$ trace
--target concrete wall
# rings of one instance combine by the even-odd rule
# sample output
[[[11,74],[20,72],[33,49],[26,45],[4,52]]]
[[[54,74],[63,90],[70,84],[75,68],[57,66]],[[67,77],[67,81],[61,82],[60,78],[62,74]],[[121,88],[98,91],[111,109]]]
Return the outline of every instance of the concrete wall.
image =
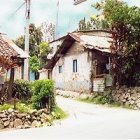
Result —
[[[66,56],[61,57],[53,69],[52,75],[52,79],[56,82],[55,83],[56,88],[66,90],[76,91],[81,92],[88,92],[90,88],[90,70],[91,62],[89,58],[89,54],[86,50],[85,52],[83,46],[79,45],[79,43],[74,43],[73,45],[68,51],[65,55]],[[75,74],[73,71],[73,60],[74,60],[77,59],[77,71]],[[59,73],[59,66],[61,66],[62,64],[62,73]]]
[[[48,70],[44,69],[43,69],[39,71],[39,80],[46,79],[48,79]]]
[[[22,79],[22,67],[16,67],[15,70],[15,79]]]
[[[50,48],[52,48],[52,52],[48,54],[47,58],[50,59],[53,57],[58,49],[58,45],[59,46],[62,44],[63,40],[64,39],[60,39],[60,40],[55,41],[51,43],[49,43]]]

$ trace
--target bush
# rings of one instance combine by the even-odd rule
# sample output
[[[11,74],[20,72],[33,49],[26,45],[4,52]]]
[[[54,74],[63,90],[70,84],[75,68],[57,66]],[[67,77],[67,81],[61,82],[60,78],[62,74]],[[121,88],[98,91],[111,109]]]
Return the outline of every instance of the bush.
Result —
[[[32,109],[30,107],[23,103],[17,103],[16,106],[16,110],[17,110],[21,113],[26,113],[30,111]]]
[[[31,87],[31,83],[29,81],[19,80],[15,80],[13,85],[12,92],[12,96],[17,98],[25,102],[29,101],[31,98],[32,94]]]
[[[48,80],[48,79],[46,80],[38,80],[33,82],[32,84],[32,88],[33,94],[32,99],[33,107],[36,109],[46,108],[46,107],[51,111],[55,105],[54,89],[54,82],[52,80]]]
[[[19,80],[15,80],[12,87],[12,97],[14,98],[18,98],[18,99],[23,101],[24,102],[28,102],[31,98],[32,95],[31,84],[29,81]],[[8,81],[6,81],[5,84],[4,88],[5,94],[9,94],[7,93],[8,91],[7,92],[8,86]]]

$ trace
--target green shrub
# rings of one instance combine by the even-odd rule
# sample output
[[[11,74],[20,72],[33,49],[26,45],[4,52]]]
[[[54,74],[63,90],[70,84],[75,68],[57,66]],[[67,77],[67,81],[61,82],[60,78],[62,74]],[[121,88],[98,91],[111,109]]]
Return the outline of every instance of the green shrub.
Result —
[[[21,113],[26,113],[30,111],[32,109],[30,107],[23,103],[17,103],[16,106],[16,110],[17,110]]]
[[[53,108],[55,104],[54,89],[54,82],[52,80],[48,80],[49,79],[45,80],[38,80],[33,82],[32,84],[32,88],[33,94],[32,99],[33,107],[37,109],[48,107],[49,110],[51,111]]]
[[[18,99],[23,101],[26,102],[30,100],[32,95],[31,87],[31,83],[29,81],[19,80],[15,80],[13,84],[12,91],[12,97],[14,97],[18,98]],[[8,83],[9,82],[4,83],[6,84],[6,85],[5,89],[6,87],[5,92],[7,95]]]

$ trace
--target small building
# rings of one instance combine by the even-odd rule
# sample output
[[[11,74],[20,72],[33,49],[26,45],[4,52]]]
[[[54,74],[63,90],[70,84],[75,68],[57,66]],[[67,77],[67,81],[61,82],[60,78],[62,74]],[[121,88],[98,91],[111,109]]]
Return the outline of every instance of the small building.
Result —
[[[10,71],[9,81],[9,85],[8,92],[10,96],[10,97],[7,98],[11,98],[11,97],[10,93],[12,88],[12,84],[15,78],[15,77],[20,78],[21,78],[19,74],[21,73],[20,69],[21,67],[24,63],[24,59],[28,58],[30,56],[27,54],[20,48],[16,45],[15,44],[12,40],[8,39],[5,35],[0,34],[0,70],[1,68],[0,74],[2,82],[3,82],[3,77],[5,76],[4,73],[7,73],[5,72]],[[0,100],[2,96],[3,96],[1,92],[0,95]],[[2,83],[0,83],[0,84],[4,84]]]
[[[79,92],[90,92],[95,91],[100,92],[104,91],[105,87],[111,86],[112,84],[112,78],[110,74],[111,56],[111,50],[112,40],[111,35],[109,31],[101,30],[94,30],[92,31],[82,31],[70,33],[66,35],[61,44],[61,45],[53,56],[48,62],[47,67],[47,78],[50,78],[55,81],[55,86],[57,89],[74,91]]]

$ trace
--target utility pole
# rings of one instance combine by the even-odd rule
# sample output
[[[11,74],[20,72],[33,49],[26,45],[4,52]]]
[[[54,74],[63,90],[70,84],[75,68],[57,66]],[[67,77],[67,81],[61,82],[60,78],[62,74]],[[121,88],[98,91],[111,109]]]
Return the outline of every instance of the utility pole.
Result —
[[[28,55],[29,53],[29,31],[30,17],[30,8],[31,0],[25,0],[26,2],[26,22],[25,37],[25,51]],[[29,80],[29,58],[26,58],[24,61],[24,80]]]
[[[56,20],[55,33],[55,39],[59,38],[58,37],[58,33],[59,35],[58,31],[59,21],[59,0],[57,2],[57,9]]]

